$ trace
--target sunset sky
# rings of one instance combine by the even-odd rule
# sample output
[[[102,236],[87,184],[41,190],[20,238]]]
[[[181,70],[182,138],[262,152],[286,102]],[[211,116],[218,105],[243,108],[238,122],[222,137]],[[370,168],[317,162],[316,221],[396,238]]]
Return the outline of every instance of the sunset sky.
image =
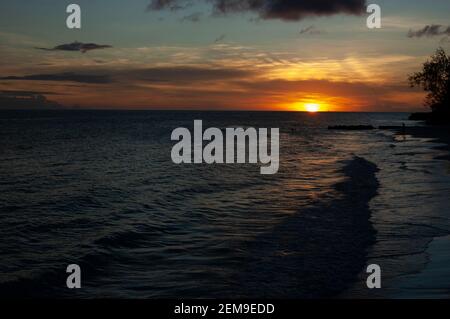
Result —
[[[153,109],[262,110],[304,110],[306,104],[320,104],[320,111],[410,111],[422,109],[424,93],[407,85],[407,75],[420,69],[421,64],[440,46],[450,51],[450,31],[449,24],[450,0],[403,0],[366,2],[362,0],[309,1],[277,0],[238,1],[232,0],[139,0],[130,1],[114,0],[40,1],[0,0],[0,94],[13,91],[36,92],[67,107]],[[66,27],[66,6],[75,2],[82,7],[82,30],[71,30]],[[378,3],[382,9],[382,29],[367,29],[365,7],[369,3]],[[89,47],[74,47],[74,41],[93,44]]]

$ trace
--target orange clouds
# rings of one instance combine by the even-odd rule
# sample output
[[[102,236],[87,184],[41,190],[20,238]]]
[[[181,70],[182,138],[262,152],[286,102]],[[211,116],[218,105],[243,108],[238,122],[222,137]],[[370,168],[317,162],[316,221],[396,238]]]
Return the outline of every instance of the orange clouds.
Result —
[[[216,44],[203,48],[191,48],[169,47],[159,48],[113,49],[103,54],[101,58],[68,57],[52,54],[41,56],[44,62],[31,67],[28,61],[26,66],[17,65],[0,79],[0,89],[32,91],[53,91],[52,99],[67,106],[79,105],[84,107],[107,108],[197,109],[288,110],[298,109],[297,104],[319,102],[325,111],[381,111],[413,109],[421,104],[421,93],[411,89],[404,83],[397,83],[394,78],[404,73],[405,66],[416,64],[415,59],[407,56],[397,55],[370,57],[346,56],[339,58],[312,57],[307,59],[285,52],[265,52],[254,48],[224,44]]]

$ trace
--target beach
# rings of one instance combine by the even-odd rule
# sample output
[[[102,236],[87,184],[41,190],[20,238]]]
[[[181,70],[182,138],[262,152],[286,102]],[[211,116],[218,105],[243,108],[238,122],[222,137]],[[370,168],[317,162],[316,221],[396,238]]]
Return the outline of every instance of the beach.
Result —
[[[381,264],[383,277],[382,290],[367,290],[364,281],[367,276],[365,270],[359,274],[359,280],[350,288],[340,295],[341,298],[386,298],[403,299],[434,298],[449,299],[450,271],[445,265],[449,262],[447,253],[450,249],[450,243],[448,235],[450,231],[450,213],[448,209],[449,179],[450,166],[448,161],[450,137],[448,127],[423,126],[420,122],[406,122],[406,127],[400,126],[373,131],[372,134],[386,134],[390,140],[386,141],[384,161],[372,152],[366,156],[378,158],[373,160],[381,167],[378,176],[381,185],[377,196],[369,203],[372,212],[371,220],[376,230],[376,243],[369,249],[367,264]],[[386,178],[397,180],[396,184],[386,183]],[[393,212],[390,217],[388,211]]]
[[[391,291],[387,297],[391,297],[397,299],[450,299],[450,284],[449,280],[450,272],[448,266],[450,262],[450,236],[443,236],[434,238],[425,252],[428,258],[427,262],[423,269],[416,273],[399,277],[392,284]]]
[[[392,282],[392,290],[387,297],[406,299],[450,299],[450,269],[448,266],[450,263],[450,236],[437,236],[432,239],[425,252],[427,259],[423,269],[413,274],[402,276]],[[441,145],[433,147],[443,151],[447,154],[436,155],[436,159],[450,161],[450,127],[446,126],[408,126],[405,133],[417,138],[428,138]],[[450,163],[447,163],[447,173],[450,172]],[[397,130],[397,134],[402,134],[402,132]],[[448,211],[448,207],[443,207],[443,209]]]
[[[445,154],[435,157],[439,159],[450,160],[450,126],[437,126],[424,125],[420,126],[405,126],[405,133],[413,137],[430,139],[437,143],[444,144],[434,147],[437,149],[447,151],[448,154]],[[403,134],[402,129],[401,128],[394,130],[398,134]]]

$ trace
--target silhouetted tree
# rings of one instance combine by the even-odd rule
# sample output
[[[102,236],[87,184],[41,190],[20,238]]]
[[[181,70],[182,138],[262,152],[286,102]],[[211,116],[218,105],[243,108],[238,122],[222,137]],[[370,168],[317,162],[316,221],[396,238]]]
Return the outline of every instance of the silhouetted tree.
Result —
[[[434,55],[431,56],[431,59],[424,63],[422,71],[413,74],[409,76],[409,80],[411,87],[420,86],[429,93],[426,98],[426,105],[432,108],[433,114],[443,116],[448,120],[450,113],[450,56],[447,56],[443,48],[439,48]]]

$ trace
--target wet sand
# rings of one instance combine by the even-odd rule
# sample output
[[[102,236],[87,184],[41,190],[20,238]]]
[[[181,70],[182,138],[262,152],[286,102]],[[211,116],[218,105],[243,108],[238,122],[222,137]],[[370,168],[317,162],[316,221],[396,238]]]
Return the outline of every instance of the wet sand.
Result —
[[[440,159],[450,160],[450,126],[407,126],[405,129],[405,133],[414,137],[435,139],[439,143],[445,144],[445,145],[437,147],[437,149],[449,151],[447,155],[436,157]],[[400,128],[395,130],[398,134],[402,134],[402,129]]]
[[[431,241],[425,253],[429,261],[427,263],[424,269],[418,273],[402,276],[393,281],[391,292],[385,297],[400,299],[450,299],[450,235],[446,236],[436,237]],[[438,159],[450,161],[450,126],[416,126],[414,127],[406,127],[405,132],[408,135],[419,138],[430,138],[443,145],[437,146],[436,149],[448,151],[447,154],[436,157]],[[394,130],[399,134],[405,134],[401,128]]]
[[[414,274],[403,276],[396,279],[393,283],[393,288],[391,292],[387,297],[398,299],[450,299],[450,234],[449,236],[437,237],[430,243],[426,251],[429,261],[421,272]]]

